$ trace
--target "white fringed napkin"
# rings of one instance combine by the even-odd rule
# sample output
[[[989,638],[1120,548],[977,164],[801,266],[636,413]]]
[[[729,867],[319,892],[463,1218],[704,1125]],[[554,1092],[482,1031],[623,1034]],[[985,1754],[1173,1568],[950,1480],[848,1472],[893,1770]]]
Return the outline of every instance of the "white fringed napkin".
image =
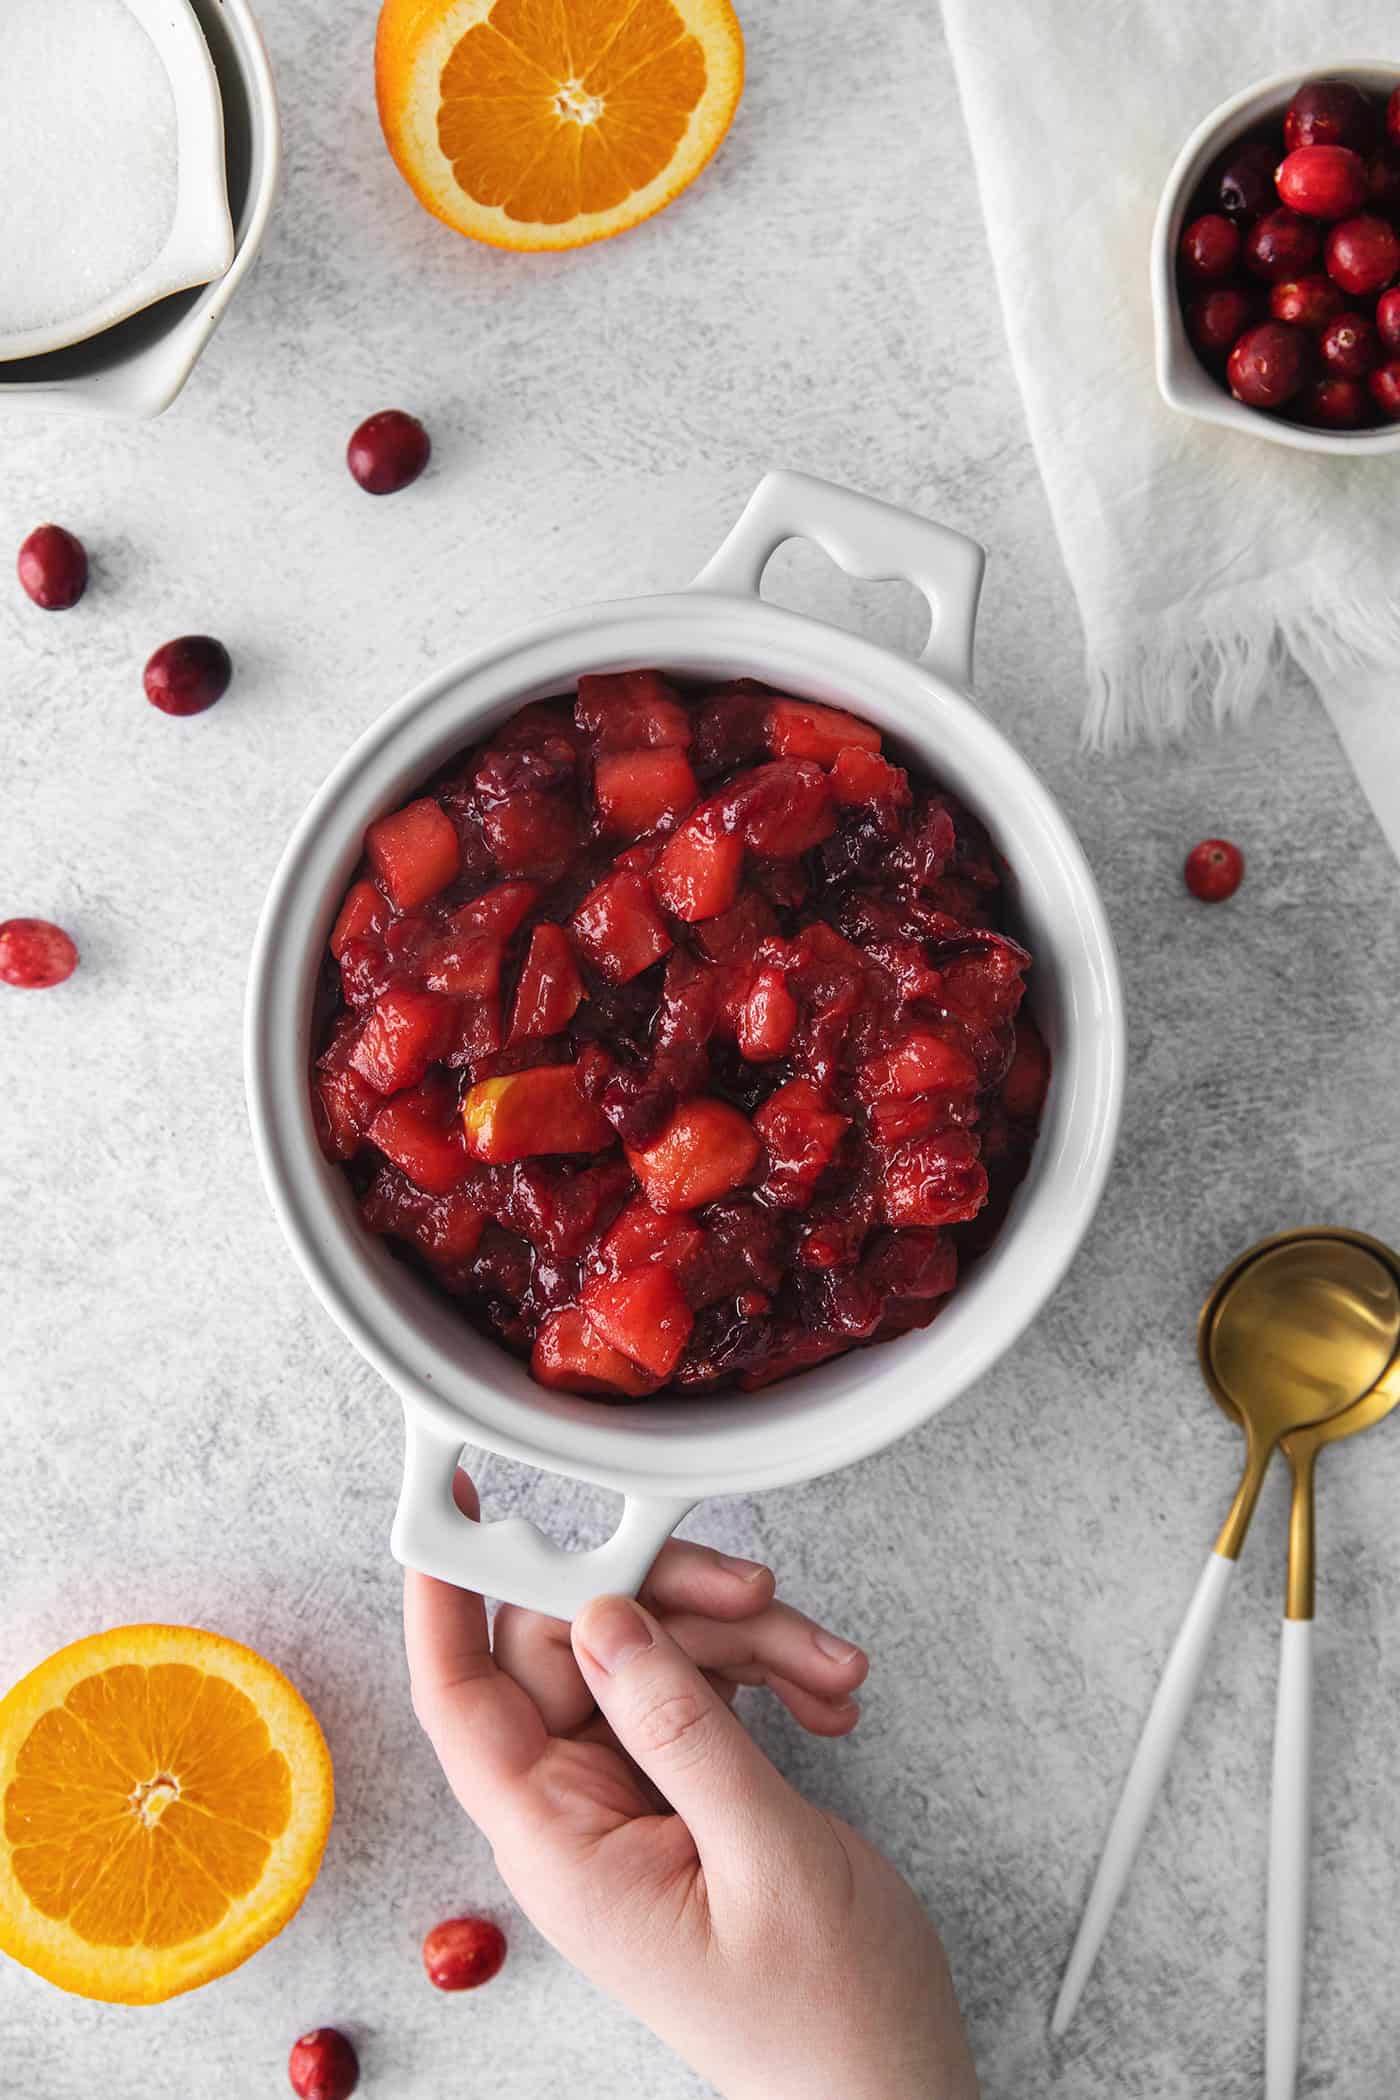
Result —
[[[1163,738],[1204,722],[1225,723],[1247,714],[1290,655],[1315,683],[1394,848],[1400,854],[1400,454],[1349,460],[1298,452],[1191,420],[1165,407],[1155,386],[1149,277],[1150,237],[1162,186],[1185,137],[1219,102],[1258,79],[1296,65],[1299,76],[1335,69],[1339,57],[1376,60],[1400,44],[1395,8],[1385,0],[1334,0],[1321,18],[1312,0],[1282,0],[1248,11],[1210,0],[1023,0],[1010,8],[978,0],[944,0],[944,16],[968,125],[1015,370],[1086,635],[1091,742]]]

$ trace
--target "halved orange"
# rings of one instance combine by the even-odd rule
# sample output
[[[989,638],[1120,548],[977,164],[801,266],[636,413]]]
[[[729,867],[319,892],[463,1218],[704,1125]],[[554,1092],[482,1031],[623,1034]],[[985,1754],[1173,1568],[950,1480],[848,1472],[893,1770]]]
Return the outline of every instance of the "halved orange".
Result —
[[[381,126],[397,166],[427,209],[462,233],[495,246],[531,250],[572,248],[609,237],[658,212],[696,179],[729,128],[743,86],[744,40],[729,0],[383,0],[376,43],[376,85]]]
[[[0,1700],[0,1948],[66,1991],[113,2002],[153,2003],[196,1987],[237,1966],[289,1922],[316,1876],[334,1807],[331,1762],[320,1728],[302,1697],[276,1668],[245,1646],[203,1630],[135,1624],[82,1639],[50,1656]]]

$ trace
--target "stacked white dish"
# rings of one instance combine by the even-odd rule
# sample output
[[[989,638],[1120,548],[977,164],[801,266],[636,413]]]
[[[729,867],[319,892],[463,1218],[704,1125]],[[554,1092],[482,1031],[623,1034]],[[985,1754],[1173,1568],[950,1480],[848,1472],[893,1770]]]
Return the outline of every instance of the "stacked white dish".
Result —
[[[40,407],[145,417],[160,413],[179,392],[255,255],[271,207],[279,160],[279,123],[266,51],[245,0],[19,0],[0,15],[0,102],[5,78],[18,82],[14,110],[0,112],[0,169],[14,203],[0,251],[0,407]]]

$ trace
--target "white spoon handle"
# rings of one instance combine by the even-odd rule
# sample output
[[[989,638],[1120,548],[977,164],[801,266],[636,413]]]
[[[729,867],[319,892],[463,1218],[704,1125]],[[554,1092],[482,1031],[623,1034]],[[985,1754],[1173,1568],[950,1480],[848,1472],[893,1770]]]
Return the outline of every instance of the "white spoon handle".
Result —
[[[1131,1869],[1179,1736],[1196,1691],[1236,1563],[1212,1551],[1169,1656],[1145,1724],[1109,1832],[1052,2017],[1052,2034],[1065,2033],[1090,1975],[1113,1912]]]
[[[1308,1884],[1312,1742],[1312,1620],[1283,1620],[1274,1747],[1267,1908],[1266,2053],[1266,2100],[1294,2100],[1299,2063]]]

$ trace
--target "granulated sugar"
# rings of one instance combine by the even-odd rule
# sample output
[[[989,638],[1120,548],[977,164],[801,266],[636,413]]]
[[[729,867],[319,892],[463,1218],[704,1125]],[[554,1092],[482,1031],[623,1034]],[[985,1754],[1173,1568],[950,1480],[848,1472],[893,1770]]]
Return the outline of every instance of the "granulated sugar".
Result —
[[[157,256],[169,235],[178,190],[176,114],[169,78],[153,42],[122,0],[0,0],[0,285],[0,334],[60,323],[118,292]]]

